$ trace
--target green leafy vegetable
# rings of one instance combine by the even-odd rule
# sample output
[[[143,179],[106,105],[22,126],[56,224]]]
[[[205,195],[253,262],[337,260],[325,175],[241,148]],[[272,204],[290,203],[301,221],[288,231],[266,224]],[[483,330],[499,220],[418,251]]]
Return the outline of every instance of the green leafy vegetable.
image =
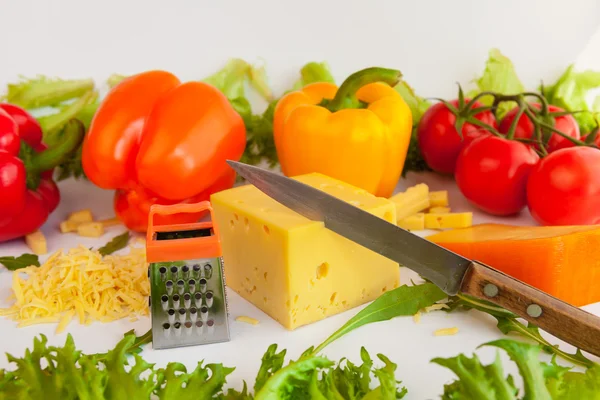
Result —
[[[580,128],[581,134],[586,134],[592,131],[596,125],[596,118],[594,113],[600,112],[600,94],[594,99],[592,107],[588,106],[587,98],[589,90],[600,88],[600,71],[593,71],[589,70],[581,72],[575,72],[573,65],[570,65],[554,84],[547,86],[542,86],[541,90],[543,94],[550,103],[571,112],[580,111],[584,111],[573,114]]]
[[[400,81],[394,88],[402,97],[409,107],[411,111],[413,121],[413,125],[410,142],[404,166],[402,173],[402,177],[405,177],[407,173],[411,171],[415,172],[430,171],[431,170],[424,160],[418,144],[418,125],[423,115],[431,105],[431,102],[417,95],[412,88],[404,81]]]
[[[112,88],[128,77],[128,76],[120,74],[118,74],[114,73],[116,74],[111,74],[107,80],[107,84],[109,88]]]
[[[126,247],[131,237],[129,231],[127,231],[115,237],[105,245],[98,249],[98,252],[103,256],[111,254]]]
[[[415,314],[421,309],[432,305],[437,302],[447,297],[445,293],[435,285],[431,283],[410,286],[404,285],[383,294],[370,304],[358,313],[314,350],[314,354],[318,353],[329,344],[338,339],[342,336],[366,324],[388,320],[400,316],[410,316]]]
[[[136,336],[133,329],[124,333],[124,337],[133,336],[134,340],[130,342],[130,347],[127,348],[125,354],[129,355],[133,354],[137,354],[141,353],[143,345],[148,344],[152,342],[152,332],[153,331],[149,330],[144,334],[140,336]],[[107,358],[108,353],[97,353],[89,356],[94,358],[97,361],[101,361]]]
[[[400,81],[394,88],[401,96],[410,108],[413,122],[413,126],[419,123],[423,115],[431,105],[431,102],[417,95],[412,87],[408,85],[408,83],[404,81]]]
[[[8,270],[13,271],[31,266],[40,266],[39,257],[33,254],[23,254],[17,257],[12,256],[8,256],[0,257],[0,264],[4,265]]]
[[[42,127],[44,143],[50,147],[51,147],[57,144],[56,136],[72,118],[77,118],[79,113],[84,110],[85,107],[97,100],[98,92],[92,91],[87,92],[73,102],[62,106],[58,107],[58,112],[56,113],[37,118],[38,121]]]
[[[129,331],[114,349],[102,354],[85,355],[75,348],[73,337],[69,334],[63,347],[49,346],[44,335],[34,339],[33,351],[27,350],[21,359],[8,354],[9,362],[17,367],[12,371],[0,370],[0,399],[23,399],[74,400],[79,399],[110,400],[149,399],[152,394],[163,400],[197,400],[212,399],[229,400],[290,399],[305,400],[322,398],[343,400],[396,399],[403,397],[406,392],[395,379],[396,366],[383,355],[377,356],[385,365],[376,369],[365,349],[361,349],[362,365],[357,366],[345,360],[335,363],[321,356],[303,357],[284,366],[282,352],[278,353],[275,345],[268,348],[254,386],[260,388],[250,395],[245,382],[241,391],[225,387],[227,377],[234,369],[218,364],[205,364],[200,360],[194,370],[189,372],[182,363],[172,362],[160,369],[148,363],[134,350],[140,341]],[[372,373],[379,381],[379,386],[370,389]]]
[[[451,312],[455,310],[462,309],[466,310],[475,309],[491,315],[497,320],[497,326],[501,332],[505,334],[514,333],[537,342],[546,353],[552,354],[574,364],[586,367],[594,365],[592,361],[583,355],[579,349],[573,354],[560,350],[558,346],[550,344],[547,340],[542,337],[537,326],[529,323],[525,325],[518,320],[518,316],[504,309],[486,301],[477,299],[464,294],[460,294],[450,298],[446,311]]]
[[[497,49],[491,49],[486,64],[483,74],[475,81],[477,88],[469,93],[470,98],[482,92],[494,92],[505,95],[515,95],[525,91],[525,88],[518,77],[514,66],[511,60],[505,56]],[[498,118],[502,118],[508,111],[518,105],[514,102],[504,102],[499,106],[496,114]],[[480,97],[480,102],[487,106],[492,106],[493,99],[488,96]]]
[[[38,108],[58,106],[62,103],[84,95],[94,88],[94,79],[69,80],[59,79],[52,79],[44,76],[40,76],[31,80],[24,77],[22,81],[14,84],[8,84],[6,93],[1,100],[13,104],[17,105],[29,110]]]
[[[515,385],[513,377],[509,375],[505,377],[501,361],[498,355],[493,363],[488,365],[483,365],[475,354],[471,359],[462,354],[451,358],[436,358],[431,361],[453,371],[459,379],[444,387],[444,394],[441,399],[516,400],[557,400],[600,399],[600,365],[592,364],[585,373],[571,371],[566,367],[560,366],[553,362],[549,364],[539,361],[540,346],[507,339],[501,339],[484,344],[481,346],[493,346],[505,351],[517,366],[524,385],[523,395],[519,398],[519,391]]]
[[[240,59],[232,59],[220,70],[203,80],[213,85],[223,92],[234,108],[243,119],[246,129],[247,142],[245,151],[240,162],[256,165],[265,161],[270,167],[277,166],[278,160],[273,135],[273,124],[274,112],[278,99],[274,100],[267,81],[267,77],[264,67],[255,67]],[[292,86],[297,89],[314,82],[333,82],[333,78],[326,63],[309,62],[300,71],[300,79]],[[246,84],[258,92],[269,103],[267,108],[262,115],[254,114],[246,93]]]
[[[302,67],[300,73],[300,77],[298,81],[296,81],[291,90],[298,90],[302,89],[306,85],[318,82],[322,82],[335,83],[335,80],[330,71],[328,64],[324,62],[309,62]]]

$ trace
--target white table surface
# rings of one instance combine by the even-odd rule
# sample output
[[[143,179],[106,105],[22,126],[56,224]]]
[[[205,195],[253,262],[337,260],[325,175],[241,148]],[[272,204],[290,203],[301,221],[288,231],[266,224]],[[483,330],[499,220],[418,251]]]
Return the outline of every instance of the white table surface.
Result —
[[[482,343],[504,337],[496,328],[493,317],[475,311],[455,313],[434,312],[423,315],[418,325],[409,317],[402,317],[361,327],[326,348],[324,354],[336,361],[344,357],[358,362],[360,347],[364,345],[371,354],[382,353],[398,364],[397,377],[408,389],[407,399],[423,400],[440,398],[444,384],[455,378],[450,371],[429,361],[435,357],[449,357],[461,353],[471,354],[475,352],[486,362],[491,362],[496,351],[490,348],[476,349]],[[181,362],[192,369],[200,359],[237,367],[228,379],[227,385],[241,389],[242,379],[253,385],[262,355],[270,344],[277,343],[279,347],[288,349],[288,358],[296,358],[309,346],[318,344],[359,311],[360,307],[290,332],[233,292],[229,290],[231,330],[231,341],[226,343],[155,351],[147,344],[142,354],[147,361],[163,366],[170,361]],[[139,335],[150,329],[150,318],[142,318],[132,323],[126,319],[111,323],[94,323],[89,326],[82,326],[74,320],[62,334],[55,334],[56,324],[38,325],[18,329],[15,322],[6,318],[0,318],[0,353],[8,352],[19,357],[33,344],[33,338],[42,332],[47,336],[51,345],[63,345],[68,332],[73,335],[77,348],[86,353],[102,352],[112,349],[126,331],[134,328]],[[96,239],[81,238],[74,234],[60,234],[56,228],[69,212],[83,208],[91,208],[96,218],[113,217],[112,192],[99,189],[88,182],[71,180],[60,183],[62,202],[41,230],[47,235],[49,254],[61,248],[67,249],[80,244],[95,246],[106,243],[111,237],[124,231],[123,225],[109,228],[103,237]],[[448,190],[452,210],[472,210],[451,179],[431,174],[411,174],[398,184],[398,190],[422,181],[430,185],[431,190]],[[474,211],[474,223],[493,221],[523,225],[534,223],[527,212],[515,218],[494,219]],[[0,267],[0,307],[8,306],[12,273]],[[29,251],[21,239],[0,244],[0,256],[18,255]],[[432,334],[437,329],[457,326],[460,332],[454,336],[436,337]],[[254,317],[261,322],[256,326],[234,321],[240,315]],[[507,373],[515,374],[517,369],[502,352]],[[406,283],[416,275],[403,267],[402,282]],[[600,316],[600,302],[583,308]],[[0,359],[0,368],[12,368],[3,355]],[[572,347],[546,335],[569,351]]]

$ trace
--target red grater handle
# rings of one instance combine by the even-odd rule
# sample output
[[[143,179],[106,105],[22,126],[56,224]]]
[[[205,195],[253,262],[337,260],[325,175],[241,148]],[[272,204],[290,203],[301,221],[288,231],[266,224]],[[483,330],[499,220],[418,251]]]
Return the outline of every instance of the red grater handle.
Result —
[[[148,225],[146,245],[148,262],[154,262],[172,260],[174,256],[178,255],[181,257],[187,254],[186,258],[196,258],[193,253],[200,252],[204,252],[206,257],[213,257],[220,256],[221,249],[218,229],[214,221],[213,210],[209,201],[202,201],[197,203],[187,204],[161,205],[152,205],[148,217]],[[167,241],[160,242],[155,239],[155,233],[158,231],[166,232],[195,229],[196,228],[210,228],[214,231],[214,236],[182,240],[170,243]],[[204,211],[208,211],[212,220],[209,222],[201,222],[170,225],[163,225],[155,226],[154,219],[155,215],[190,214],[200,213]]]
[[[183,204],[163,205],[155,204],[151,206],[148,219],[148,231],[154,231],[154,219],[155,215],[165,215],[182,214],[186,213],[191,214],[199,213],[203,211],[209,211],[212,219],[212,215],[213,211],[211,205],[209,201],[200,201],[202,202],[187,204]]]

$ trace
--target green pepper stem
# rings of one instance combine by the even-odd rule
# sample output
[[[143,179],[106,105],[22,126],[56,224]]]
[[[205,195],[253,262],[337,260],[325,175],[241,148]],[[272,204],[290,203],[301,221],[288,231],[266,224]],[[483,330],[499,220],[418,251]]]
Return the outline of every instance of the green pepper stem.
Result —
[[[338,111],[344,108],[348,108],[347,103],[350,100],[353,104],[355,101],[356,92],[362,87],[368,84],[378,82],[383,82],[391,86],[395,86],[399,81],[402,76],[401,72],[397,70],[375,67],[371,67],[356,72],[349,76],[342,84],[338,90],[334,98],[329,104],[327,108],[334,112]]]
[[[84,138],[85,130],[83,123],[76,119],[71,119],[65,126],[57,140],[55,145],[37,154],[31,158],[31,162],[28,166],[28,174],[35,173],[40,173],[51,169],[66,161],[72,152],[76,150],[81,144]]]

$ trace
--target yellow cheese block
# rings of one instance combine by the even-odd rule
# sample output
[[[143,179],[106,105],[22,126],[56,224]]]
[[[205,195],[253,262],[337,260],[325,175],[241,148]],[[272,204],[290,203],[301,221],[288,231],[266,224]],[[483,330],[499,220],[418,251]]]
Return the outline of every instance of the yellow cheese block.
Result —
[[[448,192],[446,191],[434,191],[429,193],[430,206],[435,207],[447,207],[449,204],[448,196]]]
[[[429,213],[436,214],[444,214],[452,212],[450,211],[452,210],[448,207],[431,207],[428,211]]]
[[[397,221],[397,226],[403,229],[410,231],[417,231],[425,229],[425,217],[424,213],[418,213],[416,214],[405,218],[401,220]]]
[[[424,214],[425,220],[425,229],[438,229],[459,228],[463,228],[472,226],[472,212],[464,212],[462,213],[434,213]]]
[[[400,273],[398,264],[325,228],[322,222],[310,220],[292,211],[269,197],[250,184],[215,193],[210,197],[216,221],[220,228],[225,273],[227,286],[290,330],[309,324],[373,300],[384,292],[399,287]],[[396,221],[395,205],[388,199],[376,197],[361,189],[317,173],[313,173],[293,178],[350,203],[392,223]]]
[[[408,188],[405,192],[400,192],[389,198],[396,206],[396,215],[397,221],[400,221],[424,210],[430,207],[429,187],[425,184],[422,183]]]

